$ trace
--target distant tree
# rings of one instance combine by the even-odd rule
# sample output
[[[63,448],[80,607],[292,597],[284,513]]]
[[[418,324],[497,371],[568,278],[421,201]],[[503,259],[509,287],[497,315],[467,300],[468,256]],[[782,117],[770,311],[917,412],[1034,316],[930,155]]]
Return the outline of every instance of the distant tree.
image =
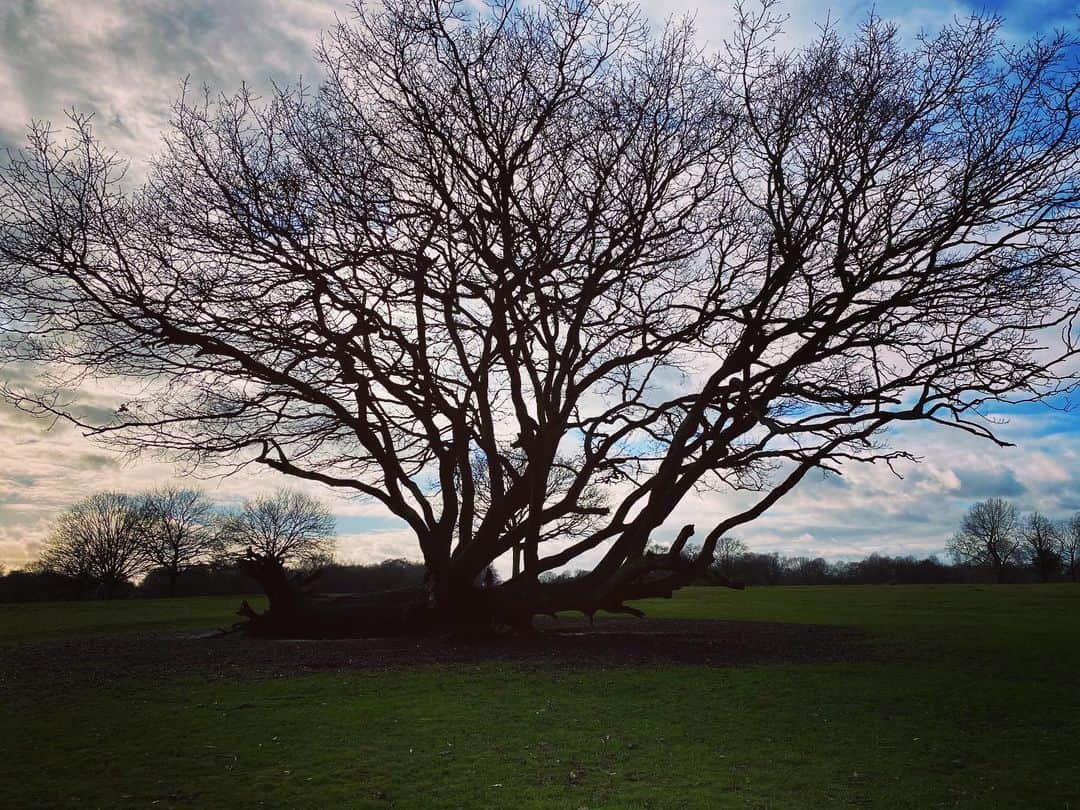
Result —
[[[828,583],[834,574],[832,568],[824,558],[793,557],[785,560],[783,578],[792,584],[803,584],[816,585]]]
[[[845,574],[848,581],[856,583],[885,583],[893,581],[896,577],[897,563],[893,558],[873,552],[871,555],[860,561],[847,565]]]
[[[213,562],[196,564],[186,568],[174,584],[163,569],[153,568],[140,580],[136,588],[136,592],[139,596],[158,598],[172,595],[180,597],[208,595],[248,595],[258,590],[259,585],[234,564],[221,565],[222,560],[218,559]]]
[[[964,572],[961,567],[942,562],[935,556],[920,559],[911,555],[893,557],[888,555],[873,553],[862,560],[832,565],[835,581],[852,584],[945,584],[962,582]]]
[[[147,557],[153,564],[164,571],[169,583],[169,594],[174,595],[178,576],[186,569],[195,565],[209,562],[221,547],[215,524],[216,515],[214,505],[198,490],[172,487],[165,487],[152,491],[142,498],[148,521],[144,539]]]
[[[77,599],[81,596],[87,585],[86,581],[78,581],[66,576],[46,570],[36,562],[24,568],[11,570],[0,578],[0,602],[59,601]]]
[[[723,535],[717,542],[714,557],[715,563],[713,568],[725,577],[732,578],[735,560],[749,551],[747,545],[742,541],[729,535]]]
[[[730,578],[741,583],[756,585],[774,585],[780,581],[784,565],[779,555],[775,553],[758,553],[748,552],[734,558]]]
[[[960,529],[948,542],[947,547],[956,562],[989,568],[999,582],[1003,580],[1008,565],[1016,561],[1020,548],[1020,541],[1017,535],[1019,524],[1019,515],[1014,505],[1000,498],[993,498],[973,505],[965,516]]]
[[[317,572],[321,572],[330,567],[336,564],[333,545],[327,548],[327,549],[300,556],[294,564],[293,562],[293,567],[306,574],[313,574]]]
[[[1064,522],[1060,529],[1058,536],[1058,551],[1065,573],[1072,581],[1076,582],[1080,573],[1080,512]]]
[[[1027,516],[1024,520],[1020,534],[1021,546],[1020,552],[1039,577],[1040,581],[1047,582],[1057,574],[1061,568],[1060,545],[1060,527],[1051,519],[1036,511]]]
[[[96,584],[104,598],[111,598],[119,586],[146,570],[149,560],[144,539],[148,523],[146,510],[138,500],[126,494],[115,492],[102,492],[90,496],[79,502],[60,515],[42,553],[40,563],[41,569],[80,581]]]
[[[249,552],[279,566],[291,565],[309,569],[316,562],[329,563],[335,544],[335,521],[328,507],[320,501],[300,491],[284,489],[271,494],[245,500],[238,511],[223,518],[221,522],[221,540],[227,547],[242,554]]]

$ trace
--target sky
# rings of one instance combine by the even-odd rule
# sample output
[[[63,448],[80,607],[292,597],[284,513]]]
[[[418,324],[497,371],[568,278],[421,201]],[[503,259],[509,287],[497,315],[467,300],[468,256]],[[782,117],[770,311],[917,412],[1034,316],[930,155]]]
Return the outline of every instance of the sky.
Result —
[[[302,78],[316,84],[321,75],[311,53],[321,31],[349,12],[347,3],[327,0],[0,0],[0,147],[19,146],[31,118],[61,122],[67,109],[93,113],[101,139],[132,161],[133,169],[156,151],[183,78],[230,93],[244,83],[258,90]],[[999,435],[1016,446],[1003,449],[958,432],[930,426],[909,426],[890,435],[890,444],[914,452],[922,462],[897,466],[901,479],[886,467],[861,465],[843,469],[843,476],[814,474],[763,517],[737,533],[752,549],[835,559],[856,558],[871,553],[938,555],[972,502],[994,496],[1011,499],[1023,510],[1039,509],[1056,518],[1080,511],[1080,414],[1058,407],[1027,406],[999,413]],[[96,445],[68,426],[35,420],[0,405],[0,565],[17,568],[35,557],[56,514],[90,492],[108,489],[135,491],[165,483],[195,484],[226,506],[247,496],[294,483],[266,470],[223,478],[190,478],[166,459],[123,459]],[[974,5],[954,0],[935,2],[814,2],[787,2],[786,36],[793,44],[806,39],[827,16],[848,29],[872,8],[910,35],[975,10],[991,10],[1005,17],[1005,35],[1021,39],[1062,26],[1080,28],[1073,3],[1056,0],[1011,0]],[[326,490],[301,486],[329,501],[338,520],[340,559],[362,562],[418,555],[412,536],[375,504],[343,499]],[[718,46],[731,24],[731,4],[683,0],[646,0],[644,10],[657,21],[670,14],[693,13],[705,44]],[[685,522],[695,522],[701,535],[737,504],[731,495],[709,493],[686,500],[654,539],[663,543]]]

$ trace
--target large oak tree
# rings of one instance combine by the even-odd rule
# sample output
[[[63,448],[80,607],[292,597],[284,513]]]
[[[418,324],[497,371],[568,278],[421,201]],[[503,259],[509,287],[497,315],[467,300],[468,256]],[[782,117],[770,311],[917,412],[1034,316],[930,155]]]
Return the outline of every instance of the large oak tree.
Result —
[[[325,38],[322,85],[279,90],[268,99],[186,93],[146,184],[127,190],[122,160],[100,148],[87,119],[75,117],[67,140],[40,124],[0,176],[0,258],[9,355],[85,374],[145,381],[112,422],[83,424],[107,443],[233,463],[252,462],[377,501],[412,529],[430,573],[427,604],[452,620],[523,623],[539,611],[623,609],[630,598],[668,594],[706,570],[719,537],[765,512],[813,470],[909,457],[884,441],[892,424],[926,420],[995,440],[984,407],[1001,399],[1036,399],[1067,386],[1077,299],[1080,151],[1074,42],[1063,35],[1014,46],[999,38],[997,20],[976,16],[905,44],[889,23],[869,17],[852,37],[828,29],[799,51],[781,51],[773,5],[737,8],[735,32],[716,56],[701,51],[689,22],[650,30],[635,6],[591,0],[470,5],[434,0],[389,0],[356,11]],[[680,502],[702,486],[757,494],[709,527],[689,557],[687,526],[663,554],[646,549]],[[498,587],[477,589],[479,572],[517,548],[523,569]],[[25,408],[79,417],[41,389],[7,393]],[[585,576],[555,583],[540,577],[583,556],[592,562]]]

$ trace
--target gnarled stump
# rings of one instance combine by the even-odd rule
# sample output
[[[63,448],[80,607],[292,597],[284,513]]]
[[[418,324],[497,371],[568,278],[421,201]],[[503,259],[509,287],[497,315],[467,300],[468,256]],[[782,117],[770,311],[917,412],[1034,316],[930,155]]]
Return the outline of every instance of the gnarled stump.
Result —
[[[260,614],[245,600],[237,613],[248,620],[239,624],[240,629],[249,635],[310,638],[382,636],[433,632],[436,626],[427,588],[419,587],[367,594],[312,594],[310,588],[320,572],[289,574],[277,559],[249,551],[239,562],[241,570],[261,585],[268,598],[269,608]]]

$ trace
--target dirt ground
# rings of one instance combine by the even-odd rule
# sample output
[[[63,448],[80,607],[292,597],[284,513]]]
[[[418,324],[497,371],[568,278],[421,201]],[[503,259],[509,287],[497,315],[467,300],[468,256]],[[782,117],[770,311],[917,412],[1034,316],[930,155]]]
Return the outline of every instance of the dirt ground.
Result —
[[[580,619],[543,623],[539,637],[465,643],[445,638],[404,638],[301,640],[248,639],[235,634],[217,638],[189,633],[136,633],[27,643],[0,647],[0,689],[46,684],[57,689],[92,685],[128,677],[134,678],[185,674],[211,678],[238,679],[285,676],[320,671],[495,661],[553,666],[585,666],[694,664],[717,666],[740,666],[760,664],[830,662],[867,658],[866,636],[847,628],[802,624],[716,620],[622,619],[598,621],[594,626]]]

